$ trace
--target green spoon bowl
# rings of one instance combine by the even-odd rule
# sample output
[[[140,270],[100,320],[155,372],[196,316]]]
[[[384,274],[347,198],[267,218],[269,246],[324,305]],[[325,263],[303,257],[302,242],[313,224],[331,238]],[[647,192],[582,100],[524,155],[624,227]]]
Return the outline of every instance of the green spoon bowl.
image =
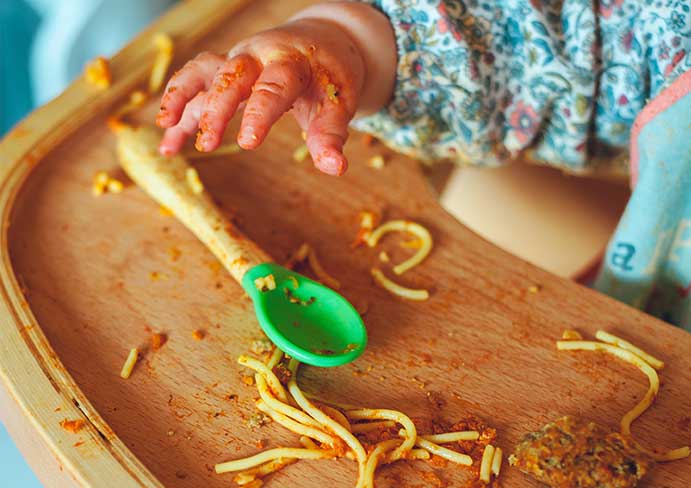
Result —
[[[361,355],[367,345],[367,336],[366,329],[360,315],[350,303],[340,294],[326,286],[277,264],[271,263],[263,263],[248,269],[242,280],[242,285],[253,301],[257,318],[262,329],[273,343],[291,357],[307,364],[323,367],[332,367],[349,363]],[[270,291],[266,288],[260,289],[255,285],[255,280],[269,276],[273,276],[275,288]]]

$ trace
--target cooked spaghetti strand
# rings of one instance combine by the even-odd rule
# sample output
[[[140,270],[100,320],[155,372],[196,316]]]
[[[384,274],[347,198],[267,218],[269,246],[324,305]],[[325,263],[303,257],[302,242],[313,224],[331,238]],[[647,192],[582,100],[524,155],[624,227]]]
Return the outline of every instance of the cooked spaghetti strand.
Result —
[[[664,362],[651,355],[629,342],[619,337],[602,330],[598,330],[595,335],[597,339],[605,343],[611,344],[619,347],[622,349],[629,351],[638,356],[645,361],[656,370],[664,369]]]
[[[455,442],[460,441],[468,441],[477,440],[480,434],[476,431],[459,431],[455,432],[450,432],[438,434],[426,435],[418,436],[424,439],[438,444],[442,444]]]
[[[341,283],[335,278],[326,272],[318,259],[314,248],[310,247],[307,257],[309,265],[312,270],[317,277],[317,279],[325,285],[333,289],[338,289],[341,287]]]
[[[691,454],[691,450],[687,446],[671,450],[662,454],[642,447],[633,437],[631,430],[631,424],[635,420],[650,407],[658,393],[660,385],[657,371],[642,358],[630,351],[614,345],[592,341],[557,341],[557,349],[573,351],[577,350],[600,351],[608,352],[618,358],[635,366],[645,374],[650,382],[648,390],[640,402],[624,415],[620,423],[622,435],[628,437],[639,449],[648,454],[657,461],[662,462],[674,460],[686,457]]]
[[[256,402],[257,408],[262,412],[270,416],[274,421],[295,433],[314,439],[323,444],[325,444],[334,449],[335,440],[330,436],[324,432],[313,427],[304,425],[272,409],[265,403],[261,400]]]
[[[391,220],[379,226],[366,237],[366,241],[369,247],[375,247],[383,235],[390,232],[397,231],[407,232],[414,235],[420,239],[420,246],[416,253],[409,259],[393,267],[393,270],[396,275],[400,275],[422,262],[430,252],[433,244],[431,235],[427,229],[419,224],[411,221],[403,220]]]
[[[434,455],[448,460],[461,465],[470,466],[472,465],[472,458],[469,456],[438,445],[423,438],[418,437],[415,443],[415,445],[428,451]]]
[[[260,361],[249,356],[241,355],[238,359],[238,363],[251,369],[262,375],[266,380],[270,388],[277,398],[284,402],[287,402],[287,395],[285,390],[273,371]]]
[[[215,465],[215,472],[219,474],[236,471],[242,471],[265,463],[277,459],[285,458],[302,459],[321,459],[334,457],[333,451],[308,449],[302,448],[285,448],[280,448],[270,449],[249,457],[221,463]]]
[[[370,272],[376,283],[380,285],[380,286],[393,294],[410,300],[419,301],[423,301],[429,299],[429,292],[424,289],[413,289],[405,287],[387,278],[379,268],[371,268]]]
[[[401,412],[387,409],[357,409],[344,412],[349,419],[359,420],[368,419],[378,419],[391,420],[403,426],[405,439],[403,443],[392,452],[389,458],[393,460],[399,459],[412,449],[416,442],[417,437],[417,433],[415,425],[409,417]]]
[[[240,472],[234,477],[233,481],[240,486],[244,486],[256,480],[281,469],[288,465],[295,463],[298,460],[294,458],[278,458],[256,467]]]
[[[492,462],[495,451],[494,445],[487,444],[483,452],[480,469],[479,479],[485,483],[489,483],[490,479]]]

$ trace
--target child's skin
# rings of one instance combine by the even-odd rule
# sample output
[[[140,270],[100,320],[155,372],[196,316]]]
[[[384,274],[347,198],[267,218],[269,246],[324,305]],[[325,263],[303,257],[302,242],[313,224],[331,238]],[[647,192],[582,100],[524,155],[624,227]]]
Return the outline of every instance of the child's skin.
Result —
[[[396,66],[396,48],[392,29],[387,17],[368,5],[347,2],[316,5],[301,12],[287,23],[244,40],[234,47],[226,57],[206,52],[189,61],[168,83],[157,118],[158,126],[167,128],[159,149],[164,154],[174,154],[180,150],[187,137],[197,134],[195,145],[199,151],[211,152],[219,146],[228,123],[240,106],[245,105],[237,141],[242,148],[249,150],[257,148],[263,141],[272,125],[287,111],[291,112],[307,136],[306,142],[316,166],[326,174],[339,175],[345,172],[348,164],[341,151],[348,135],[348,125],[356,113],[372,113],[383,107],[390,98],[393,90]],[[338,94],[330,99],[327,93],[327,84],[331,84]]]

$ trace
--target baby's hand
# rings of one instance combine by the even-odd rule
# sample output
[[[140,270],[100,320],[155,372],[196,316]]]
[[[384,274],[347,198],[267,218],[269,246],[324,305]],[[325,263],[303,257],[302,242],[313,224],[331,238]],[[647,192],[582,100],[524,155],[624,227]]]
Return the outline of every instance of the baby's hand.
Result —
[[[243,149],[255,149],[262,143],[272,125],[289,109],[307,135],[306,142],[315,165],[326,174],[341,175],[348,165],[341,151],[348,135],[347,128],[358,107],[365,76],[365,60],[349,36],[336,24],[316,18],[302,18],[256,35],[236,45],[225,58],[208,52],[199,54],[172,77],[163,96],[156,124],[167,129],[159,148],[162,154],[174,154],[180,150],[187,137],[197,133],[195,146],[200,151],[212,151],[219,146],[228,123],[241,104],[246,101],[237,141]]]

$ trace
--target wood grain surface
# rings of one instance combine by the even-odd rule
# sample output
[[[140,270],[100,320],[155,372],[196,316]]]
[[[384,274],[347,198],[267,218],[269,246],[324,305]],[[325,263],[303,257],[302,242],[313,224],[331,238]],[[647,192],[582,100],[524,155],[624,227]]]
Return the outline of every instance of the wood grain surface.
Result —
[[[2,419],[21,418],[23,427],[11,432],[24,445],[24,454],[47,486],[110,486],[231,487],[232,475],[214,475],[214,463],[255,453],[264,439],[269,447],[297,444],[297,437],[275,424],[253,429],[247,425],[257,392],[241,381],[247,373],[235,361],[260,334],[249,299],[213,257],[180,223],[159,213],[159,207],[131,184],[120,195],[91,196],[91,180],[98,169],[118,174],[113,137],[104,125],[107,114],[144,77],[144,70],[94,105],[62,139],[34,156],[29,166],[19,138],[31,137],[31,118],[0,145],[4,178],[0,190],[3,224],[2,308],[0,327],[0,376],[4,385]],[[542,271],[492,246],[443,212],[419,165],[380,146],[366,147],[355,134],[346,150],[352,166],[347,175],[338,179],[318,173],[309,162],[295,163],[290,156],[301,141],[296,124],[284,117],[260,150],[203,161],[196,165],[202,180],[228,216],[271,255],[284,259],[305,240],[315,247],[326,269],[343,283],[342,293],[356,305],[368,305],[369,350],[353,364],[335,369],[302,368],[302,388],[328,400],[399,409],[416,418],[454,421],[474,414],[498,429],[498,444],[508,453],[522,434],[566,413],[591,419],[616,429],[620,418],[646,391],[645,378],[636,370],[599,354],[557,352],[554,344],[565,327],[591,334],[600,328],[619,334],[666,360],[661,394],[653,408],[634,424],[634,432],[645,446],[674,447],[691,441],[691,335],[596,293]],[[380,249],[350,249],[361,210],[374,210],[389,218],[408,218],[428,226],[436,241],[429,259],[400,279],[409,286],[430,288],[431,300],[421,303],[400,301],[375,286],[368,275]],[[183,47],[176,57],[179,63],[201,49],[223,52],[242,37],[281,21],[308,2],[255,2],[231,17],[232,7],[218,13],[218,28]],[[268,479],[267,487],[354,486],[355,463],[344,461],[300,461]],[[433,470],[452,487],[468,486],[469,471],[452,465],[442,469],[417,461],[393,464],[378,471],[377,486],[425,486],[421,472]],[[658,466],[642,487],[684,488],[691,477],[691,460]],[[502,487],[531,488],[537,483],[505,465]],[[144,351],[129,381],[118,374],[131,347]],[[396,261],[407,255],[394,235],[381,244]],[[58,427],[63,418],[85,418],[84,430],[72,434]],[[173,13],[190,23],[200,2],[190,1]],[[157,352],[148,348],[151,332],[165,332],[169,341]],[[384,170],[368,168],[367,157],[382,152],[388,156]],[[137,120],[152,122],[157,104],[152,100]],[[61,477],[44,455],[47,449],[66,475]],[[195,328],[207,332],[201,342],[191,337]],[[17,287],[25,287],[25,303]]]

